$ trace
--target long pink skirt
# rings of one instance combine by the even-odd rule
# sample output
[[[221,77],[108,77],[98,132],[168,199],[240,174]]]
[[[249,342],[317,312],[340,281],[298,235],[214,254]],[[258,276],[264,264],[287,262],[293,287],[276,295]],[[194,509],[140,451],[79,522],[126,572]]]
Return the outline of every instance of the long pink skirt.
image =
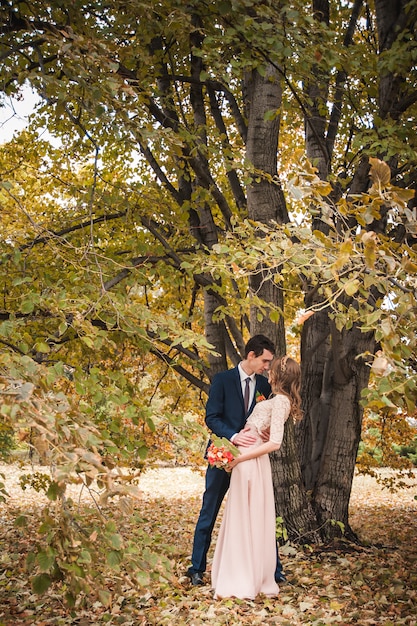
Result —
[[[276,596],[279,590],[274,578],[276,563],[276,518],[273,487],[269,456],[267,454],[254,459],[240,463],[232,471],[230,486],[212,564],[212,586],[214,590],[214,598],[233,597],[244,599],[253,599],[260,593],[270,596]]]

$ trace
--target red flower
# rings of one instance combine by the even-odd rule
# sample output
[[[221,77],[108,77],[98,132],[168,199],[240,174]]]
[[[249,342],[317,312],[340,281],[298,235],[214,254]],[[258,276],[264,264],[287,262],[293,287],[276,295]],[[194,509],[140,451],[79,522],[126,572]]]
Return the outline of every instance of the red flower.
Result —
[[[230,442],[224,438],[222,439],[218,439],[215,443],[211,443],[207,451],[207,460],[211,466],[230,471],[228,466],[239,453],[238,449]]]

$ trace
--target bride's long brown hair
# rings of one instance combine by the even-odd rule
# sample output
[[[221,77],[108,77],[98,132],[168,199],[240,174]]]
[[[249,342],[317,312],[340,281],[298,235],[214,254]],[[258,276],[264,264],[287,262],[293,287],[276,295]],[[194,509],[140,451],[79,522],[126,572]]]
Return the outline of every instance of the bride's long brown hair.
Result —
[[[303,416],[301,405],[301,398],[300,394],[301,384],[301,369],[299,363],[287,355],[275,358],[272,362],[270,368],[270,382],[273,394],[283,393],[290,399],[291,405],[291,415],[295,421],[301,420]]]

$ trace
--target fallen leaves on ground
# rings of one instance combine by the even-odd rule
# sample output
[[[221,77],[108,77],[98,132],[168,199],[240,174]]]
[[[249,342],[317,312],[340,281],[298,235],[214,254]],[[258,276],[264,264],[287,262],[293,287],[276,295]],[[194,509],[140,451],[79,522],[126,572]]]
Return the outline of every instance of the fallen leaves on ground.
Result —
[[[54,589],[42,597],[34,595],[25,573],[25,556],[36,540],[36,519],[30,516],[44,504],[43,496],[31,489],[21,490],[18,477],[29,469],[15,465],[0,465],[0,471],[6,475],[6,489],[11,497],[2,506],[0,525],[0,626],[64,626],[71,624],[82,626],[109,625],[142,626],[257,625],[272,624],[284,626],[310,625],[417,626],[417,548],[416,544],[417,518],[417,475],[410,489],[403,489],[393,494],[381,488],[373,478],[355,476],[351,501],[351,524],[365,545],[360,547],[348,544],[329,550],[321,550],[313,546],[302,549],[284,545],[280,554],[290,583],[282,585],[278,600],[259,596],[254,602],[233,599],[213,600],[208,571],[206,576],[207,586],[192,588],[185,574],[189,561],[195,523],[199,511],[204,483],[203,474],[187,468],[163,468],[146,472],[140,482],[142,497],[139,507],[141,522],[154,539],[153,550],[159,549],[170,559],[172,570],[171,580],[154,581],[149,589],[127,589],[113,600],[111,607],[105,607],[99,603],[80,605],[71,610],[63,604],[62,589]],[[121,532],[133,539],[137,530],[125,517]],[[15,516],[23,513],[29,516],[28,526],[21,528],[14,525]],[[115,582],[109,573],[108,586],[112,590]],[[83,507],[84,494],[77,494]]]

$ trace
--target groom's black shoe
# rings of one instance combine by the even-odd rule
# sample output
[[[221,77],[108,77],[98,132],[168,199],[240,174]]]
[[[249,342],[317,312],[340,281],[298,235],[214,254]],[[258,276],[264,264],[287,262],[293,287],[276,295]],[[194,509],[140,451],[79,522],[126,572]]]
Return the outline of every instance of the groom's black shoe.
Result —
[[[194,572],[192,573],[187,573],[193,586],[198,586],[206,584],[204,583],[203,576],[201,572]]]
[[[287,582],[287,580],[286,576],[282,573],[275,575],[275,581],[276,583],[280,583],[282,584]]]

